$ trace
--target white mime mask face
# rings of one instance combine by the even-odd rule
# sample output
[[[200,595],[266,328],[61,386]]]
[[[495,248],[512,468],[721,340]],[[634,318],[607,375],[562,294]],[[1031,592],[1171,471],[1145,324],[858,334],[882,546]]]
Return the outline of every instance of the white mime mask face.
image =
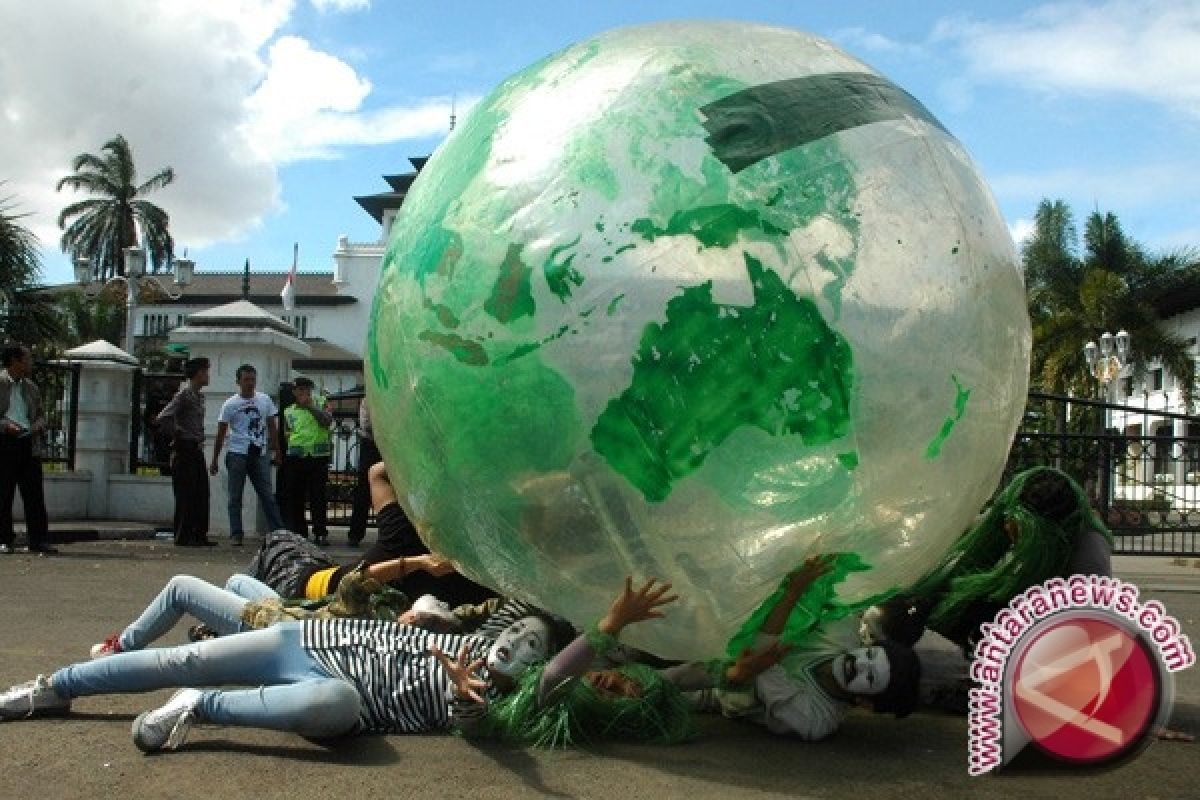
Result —
[[[527,668],[546,659],[549,653],[550,631],[545,621],[538,617],[525,617],[516,621],[502,632],[489,650],[486,661],[489,671],[514,679],[521,675]]]
[[[890,664],[885,651],[880,646],[870,646],[849,651],[835,657],[832,664],[832,672],[835,682],[844,690],[851,694],[868,696],[881,693],[886,689],[890,680]]]

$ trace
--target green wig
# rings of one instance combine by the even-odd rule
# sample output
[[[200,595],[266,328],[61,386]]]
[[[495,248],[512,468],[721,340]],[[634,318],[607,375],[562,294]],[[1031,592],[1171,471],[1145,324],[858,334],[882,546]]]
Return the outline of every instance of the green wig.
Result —
[[[905,594],[912,597],[927,599],[932,606],[926,627],[939,631],[959,629],[970,609],[979,602],[1005,605],[1018,593],[1051,577],[1063,575],[1080,538],[1090,530],[1098,531],[1111,543],[1111,534],[1093,510],[1084,490],[1068,475],[1051,467],[1036,467],[1017,474],[1003,490],[996,495],[980,521],[954,544],[939,564]],[[1019,530],[1015,543],[1010,541],[1005,530],[1005,520],[1014,520]]]
[[[641,686],[641,696],[632,698],[603,695],[583,678],[571,679],[558,688],[542,703],[538,703],[539,685],[546,665],[542,664],[523,673],[515,690],[491,703],[478,728],[481,735],[521,744],[552,748],[570,746],[601,738],[670,744],[691,740],[696,735],[691,706],[680,690],[652,668],[638,664],[625,665],[618,671]]]

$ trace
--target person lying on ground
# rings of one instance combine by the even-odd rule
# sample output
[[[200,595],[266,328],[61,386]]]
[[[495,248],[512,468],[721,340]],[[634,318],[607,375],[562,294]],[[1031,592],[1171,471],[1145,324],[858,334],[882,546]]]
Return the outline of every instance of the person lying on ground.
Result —
[[[691,704],[683,692],[751,681],[761,672],[777,662],[786,649],[776,644],[758,651],[745,650],[736,661],[693,662],[658,671],[643,664],[627,664],[615,669],[598,670],[593,667],[617,649],[619,635],[629,624],[664,617],[663,609],[677,599],[669,585],[652,579],[636,590],[629,578],[605,615],[548,663],[525,671],[512,692],[488,693],[483,661],[461,649],[455,658],[440,650],[437,655],[453,686],[452,721],[463,734],[547,747],[567,746],[602,737],[630,741],[673,743],[689,740],[695,735]]]
[[[135,744],[146,753],[179,747],[194,722],[285,731],[319,739],[363,732],[414,733],[444,730],[451,724],[450,679],[437,653],[456,652],[468,665],[480,662],[473,690],[494,698],[515,687],[523,671],[555,654],[566,639],[560,619],[530,614],[514,621],[494,639],[478,634],[440,634],[394,622],[352,619],[314,619],[281,622],[270,627],[177,647],[130,651],[71,665],[0,693],[0,720],[69,713],[74,698],[111,693],[136,693],[171,687],[251,687],[236,689],[181,689],[163,706],[137,716],[131,729]]]
[[[277,530],[267,535],[247,570],[248,574],[270,587],[282,597],[317,599],[333,594],[344,576],[360,564],[369,565],[429,554],[416,529],[399,504],[384,463],[378,463],[369,470],[370,493],[379,529],[377,541],[355,564],[339,565],[321,549],[303,537],[286,530]],[[452,572],[434,574],[426,572],[418,575],[397,574],[392,580],[404,580],[404,590],[411,598],[430,593],[453,606],[480,603],[495,596],[494,592]]]
[[[697,694],[693,699],[699,709],[754,720],[773,732],[811,741],[824,738],[836,731],[854,704],[879,712],[890,712],[900,719],[915,710],[921,665],[910,647],[886,639],[865,647],[857,639],[857,622],[847,619],[823,626],[819,624],[791,646],[778,665],[769,667],[756,676],[752,685],[740,690],[729,688]],[[775,645],[793,609],[816,579],[830,570],[833,561],[827,557],[812,557],[788,577],[783,595],[768,614],[755,642],[756,649]]]
[[[421,571],[442,575],[454,569],[450,562],[434,554],[406,557],[369,565],[361,565],[344,576],[334,593],[322,603],[288,601],[268,586],[248,575],[234,574],[222,588],[187,574],[174,576],[136,620],[123,630],[92,646],[90,656],[97,658],[143,649],[166,634],[187,614],[199,620],[204,631],[198,634],[195,627],[188,635],[194,641],[263,628],[287,620],[354,618],[396,621],[413,607],[406,594],[391,587],[389,581]]]

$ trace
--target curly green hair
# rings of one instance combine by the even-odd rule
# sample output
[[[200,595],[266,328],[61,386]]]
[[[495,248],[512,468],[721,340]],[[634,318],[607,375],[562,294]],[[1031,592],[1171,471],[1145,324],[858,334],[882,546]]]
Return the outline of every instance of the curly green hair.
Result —
[[[1075,550],[1079,538],[1091,530],[1099,531],[1111,544],[1112,535],[1093,510],[1084,490],[1069,475],[1050,467],[1036,467],[1017,474],[1004,489],[997,494],[979,522],[956,541],[938,565],[905,593],[907,597],[925,599],[929,605],[927,627],[939,631],[960,629],[973,605],[983,602],[1005,605],[1019,592],[1064,572]],[[1019,530],[1014,542],[1010,540],[1005,530],[1005,521],[1012,520]]]
[[[549,697],[539,702],[539,687],[546,664],[525,671],[514,691],[490,703],[478,730],[481,735],[521,744],[552,748],[569,746],[600,738],[672,744],[690,740],[696,735],[690,704],[679,689],[652,668],[638,664],[624,665],[618,671],[641,687],[640,697],[618,697],[600,693],[585,679],[575,677],[552,691]]]

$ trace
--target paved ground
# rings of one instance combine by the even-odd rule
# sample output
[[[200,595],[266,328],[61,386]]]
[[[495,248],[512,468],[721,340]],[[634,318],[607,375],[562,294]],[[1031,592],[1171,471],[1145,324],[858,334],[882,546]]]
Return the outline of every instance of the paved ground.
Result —
[[[329,798],[342,796],[632,798],[686,797],[692,800],[735,797],[1040,798],[1196,798],[1200,744],[1157,743],[1133,763],[1101,774],[1058,773],[1010,774],[971,780],[965,770],[966,720],[922,713],[901,722],[857,712],[829,742],[806,744],[773,737],[753,726],[719,719],[704,720],[702,740],[677,747],[606,746],[585,751],[545,752],[476,745],[452,736],[362,737],[328,749],[290,735],[205,726],[194,730],[183,751],[151,757],[142,756],[130,742],[129,725],[136,714],[164,700],[170,693],[79,699],[70,718],[0,723],[0,797],[246,797]],[[223,546],[209,550],[180,550],[157,541],[100,541],[67,545],[61,557],[0,556],[0,578],[8,613],[0,617],[0,683],[11,684],[85,656],[89,645],[126,623],[173,573],[189,573],[218,582],[249,560],[249,552]],[[1118,571],[1161,599],[1195,642],[1200,642],[1200,566],[1191,559],[1119,560]],[[1173,726],[1200,735],[1200,668],[1181,675]],[[184,641],[182,625],[166,643]]]

